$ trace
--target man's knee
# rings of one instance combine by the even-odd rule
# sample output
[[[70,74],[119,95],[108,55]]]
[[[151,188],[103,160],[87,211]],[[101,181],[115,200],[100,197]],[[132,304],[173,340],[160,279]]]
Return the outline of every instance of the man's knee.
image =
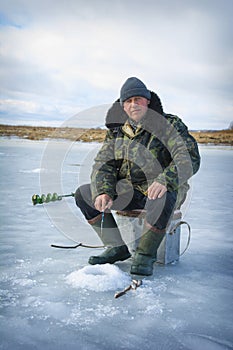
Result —
[[[75,199],[76,205],[80,208],[82,208],[85,202],[86,204],[90,199],[90,185],[88,184],[84,184],[86,185],[82,185],[76,190],[75,195]]]
[[[176,193],[174,192],[167,192],[162,198],[154,200],[150,200],[149,203],[147,210],[147,221],[150,225],[155,227],[160,230],[164,230],[166,227],[174,210],[176,201]]]

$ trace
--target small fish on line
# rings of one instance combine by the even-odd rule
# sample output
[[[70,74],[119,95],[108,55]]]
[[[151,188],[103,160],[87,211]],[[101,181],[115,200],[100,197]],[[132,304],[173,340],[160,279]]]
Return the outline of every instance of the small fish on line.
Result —
[[[114,298],[118,298],[124,295],[130,290],[133,289],[131,290],[136,290],[138,287],[142,285],[142,280],[139,280],[133,279],[130,285],[126,287],[123,291],[117,292],[115,293]]]

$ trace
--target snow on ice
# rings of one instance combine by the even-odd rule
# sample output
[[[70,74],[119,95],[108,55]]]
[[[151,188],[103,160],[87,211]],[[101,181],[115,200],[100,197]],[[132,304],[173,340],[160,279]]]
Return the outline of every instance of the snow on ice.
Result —
[[[99,144],[54,142],[49,151],[47,142],[2,138],[0,143],[1,175],[1,199],[0,203],[1,217],[0,251],[1,257],[0,292],[0,349],[19,350],[52,349],[109,350],[121,349],[192,350],[202,349],[213,350],[233,349],[233,324],[232,301],[233,280],[232,193],[233,148],[227,147],[201,146],[202,168],[191,182],[190,198],[184,210],[184,218],[192,227],[191,243],[189,248],[177,263],[168,265],[155,265],[154,275],[143,279],[143,284],[135,290],[131,290],[119,299],[114,299],[114,293],[126,287],[131,281],[129,274],[131,259],[111,265],[99,266],[89,266],[87,262],[90,255],[101,253],[103,249],[89,249],[80,247],[76,249],[67,250],[51,248],[51,244],[70,245],[80,242],[98,245],[100,242],[83,218],[76,207],[72,197],[57,202],[33,206],[31,200],[32,194],[45,192],[70,193],[76,189],[80,183],[89,182],[89,174],[93,157],[99,146]],[[187,231],[182,228],[182,247],[187,244]]]
[[[115,290],[118,288],[123,288],[131,282],[130,276],[124,272],[120,270],[118,266],[107,264],[103,265],[87,266],[77,271],[73,272],[66,277],[66,282],[72,286],[76,288],[81,288],[99,292]]]

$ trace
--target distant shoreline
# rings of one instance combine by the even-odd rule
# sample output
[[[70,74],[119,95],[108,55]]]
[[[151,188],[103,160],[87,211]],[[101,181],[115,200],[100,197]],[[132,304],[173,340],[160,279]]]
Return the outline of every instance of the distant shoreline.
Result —
[[[93,142],[103,142],[106,134],[106,130],[102,129],[87,128],[51,127],[29,126],[22,126],[6,125],[0,124],[0,136],[9,137],[16,136],[20,138],[32,140],[55,139],[66,139],[74,141]],[[233,130],[228,129],[226,130],[200,131],[190,131],[190,134],[196,139],[198,143],[204,144],[227,145],[233,145]]]

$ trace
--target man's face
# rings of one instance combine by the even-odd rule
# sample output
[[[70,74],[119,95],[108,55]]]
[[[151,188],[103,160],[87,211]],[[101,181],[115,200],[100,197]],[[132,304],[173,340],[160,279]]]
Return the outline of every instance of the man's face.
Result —
[[[123,106],[124,110],[130,118],[136,122],[139,122],[145,114],[146,113],[148,108],[148,103],[149,105],[150,101],[143,97],[137,96],[129,98],[125,102],[124,100]]]

